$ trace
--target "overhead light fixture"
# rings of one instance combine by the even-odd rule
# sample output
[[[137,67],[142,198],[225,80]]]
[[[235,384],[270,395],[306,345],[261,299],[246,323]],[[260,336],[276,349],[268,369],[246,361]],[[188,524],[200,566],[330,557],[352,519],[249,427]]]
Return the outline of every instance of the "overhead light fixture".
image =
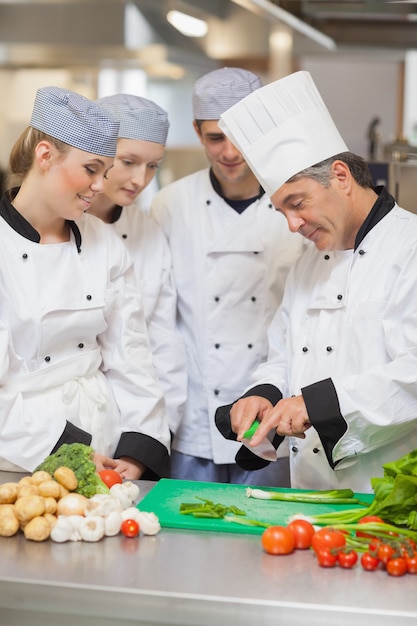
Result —
[[[167,14],[167,21],[185,36],[192,37],[203,37],[207,34],[208,30],[207,22],[201,19],[197,18],[176,10],[170,10]]]
[[[312,27],[289,12],[272,3],[270,0],[230,0],[234,3],[256,14],[265,16],[271,19],[277,19],[293,29],[324,47],[330,50],[334,50],[337,48],[336,43],[333,39]]]

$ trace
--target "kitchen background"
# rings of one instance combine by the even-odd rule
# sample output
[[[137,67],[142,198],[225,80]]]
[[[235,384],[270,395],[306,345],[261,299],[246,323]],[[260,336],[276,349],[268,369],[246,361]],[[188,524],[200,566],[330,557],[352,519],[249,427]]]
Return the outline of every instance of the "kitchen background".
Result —
[[[0,169],[6,169],[9,152],[15,140],[28,124],[36,88],[46,85],[60,85],[94,98],[118,92],[126,92],[151,98],[168,111],[171,124],[166,155],[155,186],[164,184],[207,164],[192,126],[191,94],[194,81],[208,71],[224,65],[245,67],[259,74],[266,83],[299,69],[310,71],[349,148],[370,161],[376,184],[384,181],[405,208],[417,212],[417,1],[346,1],[182,0],[0,0]],[[184,35],[166,19],[176,10],[201,21],[206,33],[199,37]],[[149,202],[145,193],[141,203]],[[156,188],[147,190],[148,197]]]

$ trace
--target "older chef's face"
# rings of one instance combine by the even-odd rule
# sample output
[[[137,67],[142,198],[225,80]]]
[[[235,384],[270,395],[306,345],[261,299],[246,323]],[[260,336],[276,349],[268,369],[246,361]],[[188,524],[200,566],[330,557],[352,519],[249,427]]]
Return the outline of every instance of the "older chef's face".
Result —
[[[317,249],[325,251],[350,249],[354,248],[354,243],[358,228],[357,220],[344,187],[337,176],[331,179],[329,187],[325,187],[315,180],[305,177],[293,182],[285,183],[271,196],[271,200],[278,211],[286,217],[291,232],[297,232],[314,243]]]
[[[253,175],[242,155],[224,134],[220,129],[216,120],[208,120],[202,122],[199,128],[194,121],[194,127],[199,137],[201,143],[205,149],[206,155],[216,177],[220,183],[224,182],[229,184],[242,182],[252,178]]]
[[[121,138],[118,141],[117,152],[113,168],[109,171],[107,179],[104,184],[104,193],[116,204],[122,206],[127,206],[133,203],[137,197],[150,183],[155,176],[164,154],[165,147],[157,143],[141,140],[137,140]]]
[[[113,158],[96,155],[71,147],[67,152],[58,156],[52,148],[52,156],[49,168],[54,175],[48,192],[52,203],[57,206],[65,219],[76,219],[89,208],[92,201],[96,194],[102,192],[104,187],[104,178],[113,164]]]

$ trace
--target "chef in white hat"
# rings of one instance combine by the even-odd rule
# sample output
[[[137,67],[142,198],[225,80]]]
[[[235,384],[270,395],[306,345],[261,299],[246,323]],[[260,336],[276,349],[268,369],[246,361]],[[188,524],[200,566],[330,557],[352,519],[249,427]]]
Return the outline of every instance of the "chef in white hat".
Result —
[[[282,303],[270,327],[268,359],[253,373],[251,386],[240,400],[217,410],[216,421],[224,436],[245,440],[238,460],[244,465],[255,464],[254,455],[261,454],[259,445],[274,438],[274,448],[284,436],[289,442],[292,487],[309,489],[350,488],[359,492],[372,492],[370,478],[383,475],[382,465],[417,448],[417,216],[399,207],[385,188],[373,188],[369,170],[364,160],[348,151],[309,73],[298,72],[262,88],[225,113],[218,124],[239,149],[270,196],[276,209],[287,218],[289,229],[315,243],[297,262],[289,275]],[[260,424],[249,442],[243,435],[256,419]]]
[[[224,440],[215,426],[214,416],[217,405],[233,401],[249,381],[250,374],[267,355],[267,328],[280,302],[287,273],[304,248],[303,238],[288,231],[285,219],[274,211],[270,199],[241,154],[218,126],[219,117],[229,108],[261,87],[260,77],[242,68],[224,67],[205,74],[195,83],[193,91],[193,125],[206,154],[209,167],[191,174],[165,187],[156,194],[152,204],[152,214],[164,230],[170,245],[177,296],[177,323],[185,344],[187,360],[188,392],[184,415],[172,443],[171,467],[174,478],[233,483],[284,486],[289,486],[287,451],[281,449],[278,464],[253,472],[244,470],[235,463],[235,456],[240,444]]]
[[[103,191],[104,180],[113,164],[118,139],[119,123],[97,104],[72,91],[52,86],[37,90],[30,124],[13,147],[5,192],[0,203],[0,298],[0,469],[31,472],[63,443],[83,443],[94,447],[96,468],[112,467],[126,478],[169,476],[169,432],[161,389],[153,366],[146,326],[131,262],[125,247],[110,229],[97,218],[85,214],[95,196]]]
[[[169,129],[168,115],[158,104],[146,98],[124,93],[101,98],[96,102],[120,123],[119,136],[115,161],[104,182],[104,192],[94,198],[88,211],[108,224],[126,246],[134,263],[135,271],[141,290],[146,322],[155,365],[164,395],[168,419],[171,432],[175,432],[181,419],[186,393],[185,353],[181,337],[176,328],[176,294],[173,280],[170,250],[163,232],[147,212],[139,207],[137,201],[140,195],[154,180],[163,158]]]

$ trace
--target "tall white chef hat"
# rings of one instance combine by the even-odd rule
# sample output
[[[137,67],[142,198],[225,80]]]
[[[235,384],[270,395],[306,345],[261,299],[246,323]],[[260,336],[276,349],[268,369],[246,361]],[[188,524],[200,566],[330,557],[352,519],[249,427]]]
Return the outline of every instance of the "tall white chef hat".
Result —
[[[241,153],[268,195],[272,195],[292,176],[311,166],[348,149],[335,125],[309,72],[299,71],[258,89],[222,114],[219,122],[219,126]]]
[[[195,120],[218,120],[222,113],[251,93],[262,86],[259,76],[245,69],[224,67],[207,73],[195,82],[194,86],[192,99],[193,103],[193,115]]]
[[[164,145],[166,144],[169,126],[168,115],[161,107],[151,100],[146,98],[128,94],[116,94],[95,100],[99,105],[111,114],[120,124],[119,137],[123,138],[148,141]]]
[[[114,118],[95,103],[87,98],[75,92],[55,86],[47,86],[37,90],[31,119],[30,126],[51,136],[69,145],[93,154],[112,157],[116,154],[119,124]]]

